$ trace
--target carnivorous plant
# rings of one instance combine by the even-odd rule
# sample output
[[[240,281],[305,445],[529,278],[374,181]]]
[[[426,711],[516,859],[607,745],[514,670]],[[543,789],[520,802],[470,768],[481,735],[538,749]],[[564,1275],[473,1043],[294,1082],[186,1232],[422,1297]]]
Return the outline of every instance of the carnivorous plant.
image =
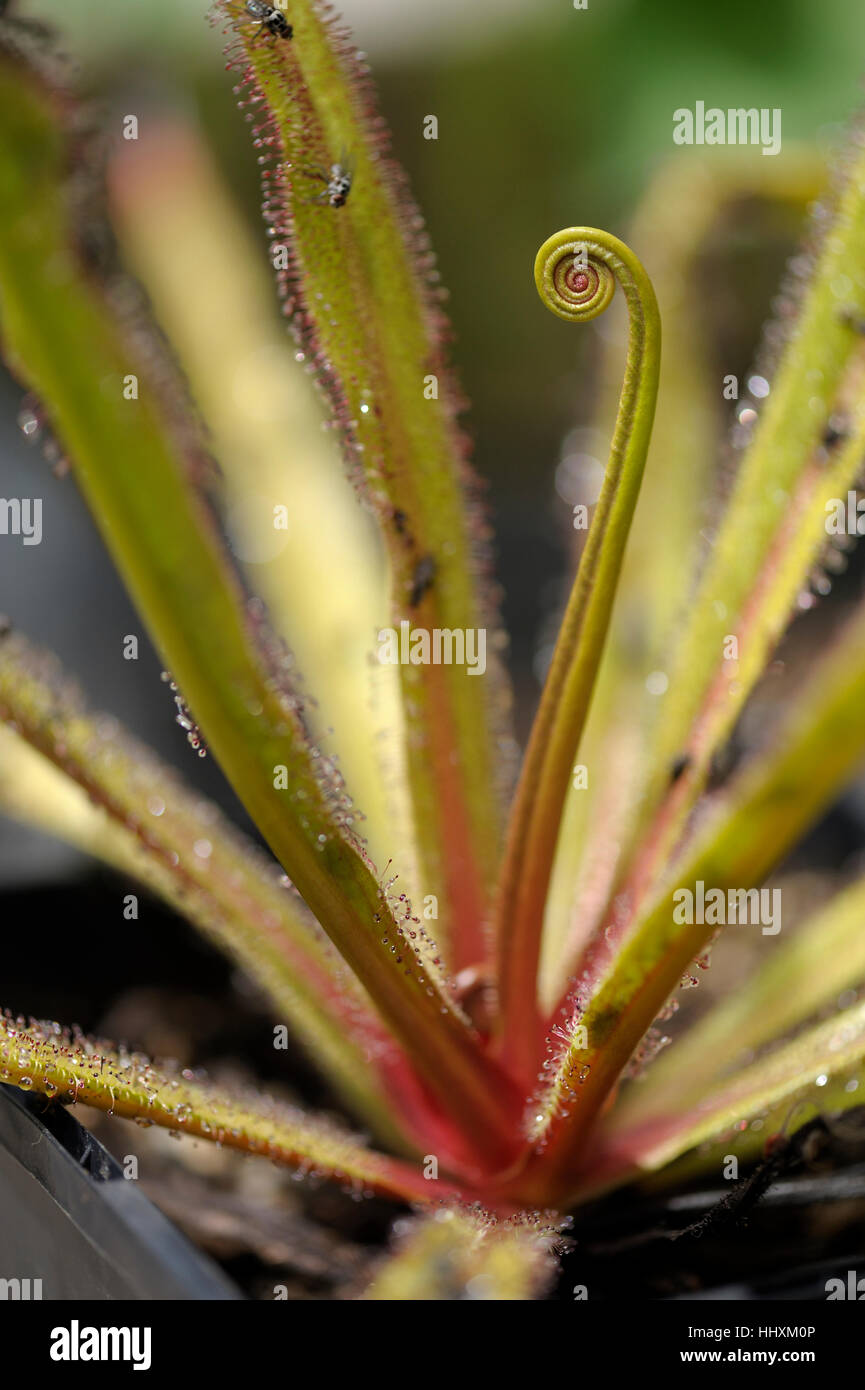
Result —
[[[865,751],[865,605],[855,604],[760,746],[718,783],[717,763],[793,616],[813,601],[808,579],[839,563],[826,512],[856,486],[865,446],[865,151],[856,132],[806,251],[794,262],[780,313],[736,414],[734,476],[706,535],[707,441],[684,428],[691,356],[674,272],[659,263],[655,288],[634,247],[581,221],[547,237],[534,265],[542,305],[577,326],[623,300],[629,325],[618,404],[599,500],[574,523],[583,543],[531,734],[515,779],[504,644],[491,585],[487,530],[460,423],[435,266],[403,177],[391,158],[368,75],[345,34],[317,0],[276,7],[219,0],[213,14],[261,168],[268,246],[254,259],[200,140],[176,126],[142,128],[136,142],[106,141],[37,36],[10,20],[0,29],[0,343],[26,398],[24,425],[51,429],[154,645],[193,749],[215,759],[270,851],[257,847],[107,715],[90,713],[53,661],[16,630],[13,604],[0,644],[1,806],[91,851],[183,913],[245,970],[363,1133],[248,1093],[231,1093],[46,1023],[0,1018],[0,1077],[21,1087],[234,1148],[368,1192],[387,1193],[424,1213],[368,1296],[429,1297],[445,1252],[461,1285],[482,1272],[490,1297],[532,1297],[549,1277],[563,1219],[588,1199],[650,1173],[759,1155],[769,1135],[856,1104],[865,1073],[864,878],[788,936],[759,887],[857,769]],[[657,1059],[663,1023],[722,926],[747,923],[760,938],[760,966]],[[261,594],[235,534],[238,511],[264,495],[275,561]],[[255,372],[241,371],[266,333],[260,275],[269,258],[295,346],[272,342]],[[308,404],[287,405],[300,367],[311,371],[330,412],[332,437],[310,432]],[[325,451],[334,436],[357,493],[356,516],[330,500]],[[318,552],[336,547],[352,557],[351,581],[336,584]],[[697,240],[706,204],[670,234]]]

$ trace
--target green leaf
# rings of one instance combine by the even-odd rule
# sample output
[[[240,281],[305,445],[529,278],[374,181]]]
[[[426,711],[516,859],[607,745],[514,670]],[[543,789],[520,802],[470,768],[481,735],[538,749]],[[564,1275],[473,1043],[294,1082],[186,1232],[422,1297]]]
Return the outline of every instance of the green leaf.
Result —
[[[582,1178],[584,1196],[600,1181],[606,1187],[642,1172],[655,1171],[694,1149],[711,1142],[712,1148],[701,1157],[701,1165],[714,1163],[723,1147],[737,1153],[740,1158],[757,1153],[781,1126],[788,1135],[819,1111],[830,1114],[860,1103],[865,1085],[865,1003],[860,1003],[811,1029],[731,1077],[705,1095],[699,1104],[680,1113],[664,1110],[631,1127],[615,1118],[597,1137],[597,1147]]]
[[[506,852],[497,893],[497,931],[501,1048],[511,1064],[529,1082],[535,1071],[542,1027],[536,992],[544,913],[563,810],[600,663],[627,537],[637,500],[653,422],[661,353],[661,328],[654,291],[640,261],[630,248],[609,233],[588,227],[570,227],[553,235],[540,247],[535,264],[535,280],[542,302],[561,318],[580,324],[605,311],[618,284],[628,306],[629,336],[620,401],[603,485],[562,623],[523,764],[509,822]]]
[[[774,372],[767,361],[760,364],[761,375],[772,383],[767,397],[750,396],[749,404],[757,420],[685,622],[666,668],[669,682],[651,744],[651,767],[640,816],[645,838],[628,875],[628,892],[639,893],[652,883],[702,788],[714,754],[721,748],[793,614],[811,572],[829,546],[826,507],[856,483],[865,444],[865,341],[860,330],[865,314],[865,149],[857,137],[850,146],[844,180],[830,208],[822,209],[816,223],[822,233],[818,252],[798,257],[791,266],[791,290],[783,311],[784,350]],[[826,444],[826,430],[836,418],[846,422],[839,444]],[[670,785],[670,767],[687,758],[686,770]]]
[[[253,979],[275,1006],[275,1016],[292,1030],[344,1100],[380,1132],[394,1138],[394,1127],[385,1096],[385,1077],[401,1060],[374,1012],[297,896],[279,882],[278,869],[224,819],[217,807],[184,787],[176,774],[129,736],[110,715],[90,716],[53,659],[34,650],[17,634],[0,641],[0,718],[9,728],[1,732],[0,807],[74,843],[145,884],[206,934]],[[24,739],[33,751],[20,748]]]
[[[478,964],[489,948],[482,929],[499,851],[500,827],[495,790],[502,780],[502,737],[507,698],[498,658],[500,640],[489,594],[485,591],[486,531],[465,460],[467,446],[456,425],[456,396],[443,352],[444,322],[429,250],[401,176],[391,161],[366,70],[320,6],[301,0],[291,7],[294,40],[261,44],[242,0],[227,0],[221,7],[238,36],[230,52],[243,78],[244,101],[261,102],[257,137],[270,158],[264,182],[275,255],[287,250],[291,266],[279,273],[293,325],[333,409],[355,477],[378,517],[392,572],[391,627],[463,632],[485,631],[487,674],[472,677],[464,664],[401,664],[408,761],[424,893],[440,897],[438,930],[453,970]],[[329,206],[325,180],[335,163],[351,168],[351,188],[344,206]]]
[[[685,621],[705,546],[703,534],[709,522],[715,483],[713,473],[730,404],[723,400],[707,329],[705,295],[706,259],[742,204],[791,209],[801,216],[827,180],[823,162],[810,151],[785,152],[785,161],[754,160],[750,153],[728,149],[723,159],[678,151],[653,180],[635,215],[628,240],[640,248],[655,289],[662,318],[664,342],[654,424],[641,491],[628,540],[607,643],[580,755],[589,785],[569,790],[545,916],[541,992],[548,1009],[555,1005],[563,978],[573,972],[575,958],[603,913],[641,813],[641,795],[648,741],[657,718],[659,698],[645,686],[650,673],[664,670],[669,650]],[[601,398],[600,427],[614,419],[620,374],[620,343],[604,347],[598,394]],[[735,286],[736,258],[727,252],[722,265]]]
[[[586,958],[575,994],[568,999],[562,1025],[557,1025],[548,1081],[531,1108],[531,1135],[538,1152],[520,1189],[533,1194],[532,1170],[539,1174],[538,1200],[555,1200],[574,1191],[587,1134],[636,1049],[694,959],[706,950],[716,926],[675,921],[676,891],[700,881],[713,888],[746,888],[760,882],[837,792],[865,754],[865,606],[860,606],[791,706],[770,748],[734,779],[683,851],[669,866],[663,882],[630,922],[623,917],[615,930],[598,939],[592,954]]]
[[[323,750],[336,749],[347,788],[363,813],[363,834],[375,863],[393,859],[402,890],[419,897],[409,798],[400,744],[400,689],[396,669],[372,662],[375,634],[386,622],[388,606],[384,560],[374,526],[346,477],[333,434],[323,428],[324,414],[287,333],[274,312],[271,269],[224,184],[213,157],[193,123],[174,116],[159,123],[143,122],[138,138],[112,153],[108,179],[113,219],[124,255],[145,287],[156,318],[173,347],[207,426],[222,473],[221,505],[235,550],[251,588],[265,600],[272,625],[288,644],[306,687],[317,697],[308,712],[309,725]]]
[[[168,405],[174,389],[152,343],[147,353],[121,324],[93,276],[84,274],[77,256],[78,230],[71,218],[63,183],[69,152],[57,126],[56,100],[37,79],[0,63],[0,312],[9,364],[44,402],[110,552],[158,648],[228,779],[306,902],[365,988],[447,1114],[457,1119],[483,1159],[498,1166],[513,1154],[512,1116],[518,1100],[499,1071],[480,1053],[473,1030],[447,994],[430,946],[403,903],[398,918],[353,832],[354,813],[332,763],[307,739],[301,704],[289,686],[285,664],[263,637],[259,617],[249,612],[196,476],[194,455]],[[126,399],[123,385],[133,375],[138,381],[138,399]]]
[[[860,879],[832,898],[826,906],[795,929],[789,939],[766,938],[767,962],[753,976],[738,983],[734,991],[721,999],[653,1064],[639,1086],[634,1087],[617,1110],[617,1123],[632,1124],[637,1117],[666,1107],[683,1109],[697,1101],[708,1086],[736,1067],[736,1060],[789,1033],[823,1009],[835,1004],[842,993],[865,982],[865,879]]]

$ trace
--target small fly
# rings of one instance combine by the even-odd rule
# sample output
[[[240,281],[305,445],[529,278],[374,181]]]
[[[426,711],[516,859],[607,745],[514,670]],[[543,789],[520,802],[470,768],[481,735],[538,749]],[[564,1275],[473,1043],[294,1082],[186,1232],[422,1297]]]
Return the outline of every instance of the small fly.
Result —
[[[331,164],[329,174],[319,167],[304,171],[307,177],[313,178],[325,184],[325,189],[320,195],[310,200],[311,202],[336,208],[343,207],[347,202],[353,181],[353,170],[347,158],[344,154],[340,163]]]
[[[291,39],[293,34],[293,28],[282,11],[278,8],[266,3],[262,0],[246,0],[246,10],[259,24],[259,33],[256,38],[264,34],[285,39]]]
[[[831,449],[849,437],[849,422],[845,416],[837,413],[831,416],[825,427],[820,441],[825,449]]]
[[[689,754],[683,753],[678,756],[671,765],[670,776],[670,781],[671,785],[679,781],[680,779],[692,765],[692,759]]]
[[[411,589],[409,597],[409,604],[412,608],[417,607],[433,585],[436,571],[436,563],[433,555],[427,555],[418,562],[413,572]]]

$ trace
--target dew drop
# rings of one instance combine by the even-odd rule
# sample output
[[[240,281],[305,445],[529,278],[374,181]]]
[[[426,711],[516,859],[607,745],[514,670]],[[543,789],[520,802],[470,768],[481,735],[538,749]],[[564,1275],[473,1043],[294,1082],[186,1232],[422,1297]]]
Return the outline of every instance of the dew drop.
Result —
[[[17,419],[18,426],[26,438],[34,440],[38,437],[40,430],[40,419],[33,406],[25,403],[20,410]]]

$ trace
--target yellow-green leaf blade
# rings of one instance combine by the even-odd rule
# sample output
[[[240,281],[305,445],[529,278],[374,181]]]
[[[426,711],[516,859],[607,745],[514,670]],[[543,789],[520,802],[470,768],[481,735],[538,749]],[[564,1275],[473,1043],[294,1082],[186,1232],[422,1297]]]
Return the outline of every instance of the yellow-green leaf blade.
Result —
[[[185,788],[176,774],[138,744],[108,715],[89,715],[55,662],[15,634],[0,642],[0,718],[8,727],[0,731],[0,808],[75,843],[143,883],[191,921],[245,970],[273,1003],[277,1017],[289,1027],[340,1094],[365,1120],[391,1136],[394,1131],[378,1075],[395,1049],[362,994],[298,898],[279,881],[278,868],[226,822],[215,806]]]
[[[680,1113],[660,1112],[631,1127],[613,1119],[598,1137],[598,1148],[584,1180],[589,1188],[602,1171],[606,1183],[623,1180],[624,1176],[656,1170],[711,1141],[733,1143],[740,1156],[760,1150],[780,1124],[788,1134],[818,1111],[830,1113],[860,1103],[865,1083],[865,1004],[860,1003],[811,1029],[737,1073],[706,1094],[699,1104]]]
[[[567,1185],[577,1168],[587,1132],[640,1042],[695,958],[704,951],[716,929],[713,923],[682,921],[674,894],[701,881],[709,888],[746,888],[760,882],[830,800],[865,755],[865,608],[860,606],[817,667],[766,751],[732,782],[702,826],[671,866],[651,901],[642,907],[624,943],[601,940],[558,1032],[555,1060],[548,1081],[532,1110],[532,1133],[543,1149],[534,1162],[539,1173]]]
[[[652,765],[641,818],[649,838],[631,869],[629,891],[642,891],[657,873],[704,784],[713,756],[723,745],[791,617],[811,571],[828,544],[827,507],[856,483],[865,442],[865,347],[860,330],[865,310],[865,152],[859,132],[853,134],[844,175],[830,205],[820,211],[821,242],[815,254],[798,256],[791,267],[799,303],[784,302],[784,347],[775,369],[763,367],[769,379],[748,402],[757,423],[738,464],[736,478],[694,596],[665,668],[669,683],[652,740]],[[670,769],[680,757],[689,759],[684,773],[670,786]],[[834,421],[843,420],[840,443],[827,444]]]
[[[865,982],[865,880],[860,879],[832,898],[822,909],[795,930],[789,939],[765,937],[766,961],[754,975],[738,983],[734,991],[722,998],[657,1060],[617,1112],[619,1123],[632,1123],[637,1116],[659,1110],[665,1101],[682,1107],[699,1098],[705,1088],[735,1066],[737,1059],[785,1035],[834,1002],[845,991]]]
[[[366,1149],[360,1140],[327,1121],[314,1119],[293,1107],[274,1103],[254,1095],[231,1096],[185,1074],[174,1075],[154,1067],[139,1053],[117,1053],[64,1033],[58,1025],[25,1024],[0,1016],[0,1080],[69,1103],[81,1103],[120,1117],[186,1134],[250,1154],[269,1158],[272,1162],[413,1201],[437,1201],[453,1193],[451,1186],[426,1181],[418,1168]]]
[[[458,1208],[446,1208],[432,1216],[414,1222],[401,1234],[397,1250],[381,1267],[363,1298],[375,1301],[448,1301],[452,1300],[523,1301],[541,1297],[555,1275],[555,1250],[562,1242],[555,1227],[541,1216],[504,1221]]]
[[[398,919],[351,828],[355,816],[333,767],[308,740],[299,701],[288,686],[285,667],[263,637],[257,613],[250,614],[166,399],[165,373],[139,345],[78,259],[78,233],[66,197],[67,148],[58,123],[57,99],[32,72],[22,72],[3,59],[0,69],[0,314],[7,355],[16,373],[43,401],[117,567],[208,743],[240,798],[310,908],[352,969],[448,1114],[456,1115],[486,1161],[498,1164],[513,1154],[512,1119],[516,1098],[505,1077],[481,1053],[476,1036],[444,986],[431,949]],[[130,374],[139,382],[137,399],[123,392]]]

